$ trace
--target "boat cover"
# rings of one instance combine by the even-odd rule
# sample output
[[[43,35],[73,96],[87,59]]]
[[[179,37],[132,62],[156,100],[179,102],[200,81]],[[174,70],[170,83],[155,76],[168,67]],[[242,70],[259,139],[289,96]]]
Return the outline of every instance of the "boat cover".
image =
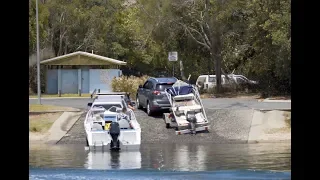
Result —
[[[170,95],[174,97],[174,96],[181,95],[186,95],[192,93],[193,93],[193,86],[191,85],[186,85],[182,86],[173,86],[166,89],[166,92],[170,94]]]

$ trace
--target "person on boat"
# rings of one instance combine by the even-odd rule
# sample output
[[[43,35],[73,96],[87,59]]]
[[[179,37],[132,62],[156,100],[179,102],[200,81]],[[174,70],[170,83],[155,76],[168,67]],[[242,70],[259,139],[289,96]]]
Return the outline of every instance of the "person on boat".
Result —
[[[120,117],[123,119],[125,119],[129,121],[130,119],[130,112],[124,107],[123,106],[121,113],[120,112]]]
[[[133,128],[131,122],[130,123],[131,119],[131,112],[129,111],[124,107],[123,109],[122,107],[122,110],[120,114],[120,118],[127,121],[128,124],[131,129]],[[121,121],[120,119],[119,123]]]
[[[135,110],[135,108],[134,108],[130,98],[130,94],[128,94],[125,96],[125,100],[127,104],[128,108],[132,109],[130,110]]]

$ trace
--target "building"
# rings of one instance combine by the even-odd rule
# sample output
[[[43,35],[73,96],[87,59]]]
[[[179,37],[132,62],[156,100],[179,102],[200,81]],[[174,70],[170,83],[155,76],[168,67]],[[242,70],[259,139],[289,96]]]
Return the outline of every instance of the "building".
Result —
[[[80,95],[84,93],[92,93],[96,89],[101,91],[99,92],[108,92],[112,91],[111,82],[114,77],[118,77],[122,75],[122,72],[119,67],[126,64],[126,62],[93,54],[94,53],[90,53],[78,51],[76,52],[60,56],[45,60],[41,62],[42,65],[46,65],[46,94],[74,94],[79,93]]]

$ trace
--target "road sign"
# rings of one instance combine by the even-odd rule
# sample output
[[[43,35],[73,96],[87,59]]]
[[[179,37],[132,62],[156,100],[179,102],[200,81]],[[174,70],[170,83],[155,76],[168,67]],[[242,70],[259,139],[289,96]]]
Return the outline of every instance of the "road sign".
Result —
[[[168,59],[170,61],[177,61],[178,59],[178,53],[176,52],[169,52]]]

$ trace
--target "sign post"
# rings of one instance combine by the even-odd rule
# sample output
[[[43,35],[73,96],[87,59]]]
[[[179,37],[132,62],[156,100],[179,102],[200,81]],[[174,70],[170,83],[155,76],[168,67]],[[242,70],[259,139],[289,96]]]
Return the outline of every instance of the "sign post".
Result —
[[[178,53],[174,51],[175,52],[169,52],[168,59],[169,61],[173,62],[177,61],[178,59]],[[173,67],[173,72],[172,73],[174,78],[174,62],[172,67]]]

